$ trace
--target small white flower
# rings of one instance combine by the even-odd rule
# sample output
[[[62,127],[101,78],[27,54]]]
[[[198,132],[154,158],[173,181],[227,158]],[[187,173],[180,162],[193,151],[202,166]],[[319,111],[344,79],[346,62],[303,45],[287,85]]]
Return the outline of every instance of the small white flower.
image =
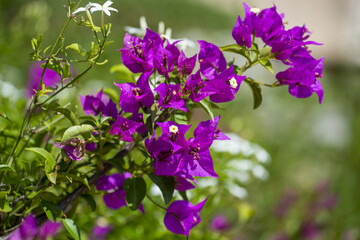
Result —
[[[232,88],[236,89],[238,85],[238,84],[235,78],[234,77],[229,80],[229,81],[231,88]]]
[[[255,14],[258,14],[260,11],[260,9],[258,8],[252,8],[249,10]]]
[[[77,10],[72,13],[74,15],[78,14],[79,13],[89,11],[91,8],[96,6],[96,4],[89,2],[90,3],[85,6],[86,7],[81,7],[77,9]]]
[[[117,12],[119,11],[111,7],[109,7],[113,2],[109,0],[105,2],[102,6],[99,4],[95,3],[93,7],[91,9],[90,7],[90,12],[92,13],[96,11],[103,11],[106,15],[110,16],[111,15],[110,11],[114,11]]]
[[[177,133],[179,130],[177,126],[173,125],[172,124],[169,128],[169,132],[173,133]]]
[[[82,12],[88,12],[92,13],[96,11],[102,11],[109,16],[111,15],[110,11],[114,11],[118,12],[119,11],[111,7],[108,7],[114,2],[110,1],[106,1],[103,5],[101,5],[97,3],[93,3],[89,2],[85,7],[81,7],[77,9],[77,10],[73,12],[73,15],[75,15]]]

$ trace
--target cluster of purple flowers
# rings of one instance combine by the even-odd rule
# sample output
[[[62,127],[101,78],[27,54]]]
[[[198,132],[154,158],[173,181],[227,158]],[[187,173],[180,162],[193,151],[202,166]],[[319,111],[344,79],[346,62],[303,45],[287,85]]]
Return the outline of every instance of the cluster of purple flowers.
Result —
[[[109,133],[124,142],[132,142],[134,132],[145,138],[145,146],[152,161],[154,174],[173,178],[177,191],[185,191],[195,187],[192,182],[196,183],[195,177],[217,177],[209,149],[214,140],[229,140],[217,127],[220,117],[200,122],[194,131],[194,137],[186,140],[185,135],[192,125],[180,124],[175,121],[158,122],[155,116],[155,125],[150,128],[145,123],[144,114],[154,113],[158,116],[163,113],[174,116],[174,113],[185,114],[194,103],[200,102],[208,97],[211,102],[219,103],[232,101],[246,76],[239,76],[234,65],[229,66],[220,48],[214,44],[204,41],[198,41],[200,48],[199,54],[188,58],[176,45],[179,41],[171,43],[159,34],[147,29],[143,39],[126,33],[121,51],[123,64],[132,72],[140,75],[135,83],[114,83],[120,89],[119,112],[115,103],[103,94],[102,90],[95,96],[80,96],[85,114],[97,116],[108,117],[109,130],[97,129],[93,135]],[[319,43],[307,41],[309,31],[304,27],[295,27],[289,30],[284,30],[283,16],[277,13],[275,6],[265,10],[251,9],[244,3],[246,15],[243,21],[240,15],[233,30],[233,37],[239,45],[251,48],[255,37],[260,37],[270,48],[275,57],[291,67],[285,71],[279,72],[276,77],[281,85],[289,85],[289,92],[297,98],[309,97],[314,92],[318,94],[321,104],[323,92],[318,78],[322,77],[322,66],[323,58],[317,60],[312,57],[306,45]],[[194,206],[190,201],[173,201],[167,209],[164,220],[166,228],[175,233],[189,236],[190,230],[200,222],[199,213],[207,199]],[[96,186],[97,190],[106,192],[102,198],[109,208],[116,209],[127,206],[124,182],[135,173],[125,173],[101,177]],[[85,140],[71,139],[57,146],[64,149],[72,160],[81,160],[86,150],[93,151],[97,148],[96,143],[88,144]],[[159,126],[163,132],[157,137],[153,128]],[[198,59],[199,70],[193,72]],[[139,210],[144,213],[144,207],[140,205]]]
[[[45,240],[51,238],[53,238],[56,234],[61,226],[61,224],[60,223],[48,221],[43,224],[38,228],[36,218],[32,215],[28,215],[30,216],[27,216],[22,224],[18,229],[13,232],[9,239],[10,240],[33,240],[31,239]]]
[[[189,58],[185,56],[184,52],[179,50],[176,45],[178,41],[171,44],[167,41],[163,41],[159,34],[147,29],[144,39],[126,34],[124,40],[124,46],[121,50],[123,63],[127,67],[134,73],[142,73],[136,86],[130,83],[120,84],[116,84],[121,90],[121,95],[120,104],[123,110],[129,112],[136,112],[141,107],[150,107],[154,102],[154,98],[150,90],[148,80],[152,73],[162,75],[167,80],[173,79],[175,84],[171,84],[166,81],[158,85],[155,89],[159,96],[159,105],[160,109],[171,108],[187,111],[186,105],[184,99],[188,98],[194,102],[198,102],[209,96],[211,101],[218,103],[231,101],[238,90],[242,81],[246,76],[239,76],[234,73],[234,66],[227,67],[227,63],[220,49],[216,45],[203,41],[197,41],[200,45],[200,50],[198,58],[200,64],[200,68],[197,72],[193,73],[196,62],[197,56],[195,55]]]
[[[141,73],[136,83],[114,83],[121,91],[119,104],[122,109],[119,113],[113,100],[104,97],[101,90],[96,96],[81,96],[81,103],[86,114],[107,116],[112,117],[114,121],[109,121],[110,125],[109,134],[116,136],[122,141],[133,142],[132,135],[136,132],[146,137],[147,132],[143,116],[157,102],[160,111],[166,109],[174,111],[187,111],[187,103],[191,101],[198,102],[207,97],[215,103],[232,101],[242,81],[246,77],[235,75],[234,66],[228,67],[225,59],[220,49],[216,45],[203,41],[199,41],[201,49],[199,55],[200,68],[197,72],[193,73],[197,58],[196,55],[189,58],[175,46],[177,42],[170,44],[167,40],[163,40],[159,34],[148,29],[143,39],[126,34],[124,41],[124,46],[121,50],[123,63],[134,73]],[[145,145],[153,161],[154,174],[175,178],[175,189],[185,191],[195,187],[189,180],[196,182],[194,177],[217,177],[209,149],[214,140],[224,140],[228,139],[217,127],[220,117],[216,117],[215,119],[201,122],[194,131],[194,137],[187,140],[185,134],[191,126],[170,121],[156,123],[162,130],[161,136],[156,136],[154,131],[151,138],[145,139]],[[174,201],[168,208],[164,221],[166,228],[175,233],[189,235],[189,230],[200,222],[199,212],[207,200],[204,201],[195,206],[187,201]],[[131,177],[131,173],[124,173],[123,175],[117,174],[102,177],[97,184],[97,190],[107,191],[103,198],[106,205],[114,210],[127,205],[126,200],[126,193],[123,187],[125,179]],[[125,118],[123,113],[131,113],[131,117]],[[74,148],[67,155],[73,155]],[[70,146],[62,146],[66,151]],[[139,210],[145,212],[141,204]],[[155,76],[160,74],[160,80]],[[155,87],[152,91],[150,84]]]
[[[261,10],[255,8],[251,8],[244,2],[245,16],[243,20],[239,16],[233,29],[232,35],[238,45],[251,48],[253,37],[261,38],[265,44],[271,47],[271,51],[277,60],[281,60],[285,64],[291,66],[286,70],[278,73],[276,77],[281,85],[288,85],[290,94],[298,98],[305,98],[311,96],[314,91],[317,95],[321,104],[323,97],[323,90],[318,78],[322,78],[323,58],[315,59],[310,55],[311,51],[308,50],[307,45],[322,45],[313,41],[307,41],[310,31],[304,26],[301,27],[297,26],[285,31],[283,19],[284,15],[277,12],[276,6]]]

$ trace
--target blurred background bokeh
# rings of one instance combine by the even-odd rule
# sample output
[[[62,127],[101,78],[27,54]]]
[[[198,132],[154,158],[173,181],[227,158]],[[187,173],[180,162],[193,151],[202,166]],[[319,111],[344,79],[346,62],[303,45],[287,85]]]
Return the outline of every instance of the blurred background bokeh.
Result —
[[[360,0],[316,0],[290,1],[286,0],[258,1],[248,0],[247,5],[262,8],[271,7],[274,2],[280,12],[284,13],[288,28],[305,24],[312,33],[311,40],[323,43],[322,46],[311,47],[315,59],[325,55],[324,76],[321,81],[325,92],[323,103],[319,104],[316,95],[306,99],[296,99],[289,94],[286,87],[270,89],[262,88],[263,104],[253,111],[251,90],[244,84],[238,93],[235,101],[222,105],[225,110],[217,110],[217,114],[221,114],[221,127],[224,132],[231,132],[242,138],[230,146],[240,150],[246,143],[250,149],[233,153],[214,149],[215,168],[220,174],[220,179],[199,181],[199,189],[192,190],[194,204],[210,194],[210,201],[201,214],[203,222],[192,231],[189,239],[342,239],[347,240],[360,239],[360,59]],[[231,34],[237,15],[243,15],[242,1],[232,0],[203,0],[199,1],[179,0],[114,0],[113,7],[120,11],[105,19],[113,24],[111,40],[115,42],[108,47],[105,56],[110,63],[98,67],[82,81],[77,91],[83,94],[95,93],[102,87],[113,87],[113,81],[121,82],[110,70],[112,66],[121,63],[121,54],[117,49],[121,48],[125,26],[139,27],[139,17],[145,16],[149,27],[156,32],[159,21],[164,21],[166,27],[171,27],[173,38],[187,38],[194,41],[203,39],[221,46],[235,43]],[[1,109],[9,108],[14,98],[23,98],[30,64],[29,57],[31,50],[30,40],[39,33],[44,33],[44,46],[52,43],[66,20],[65,1],[35,0],[0,0],[0,93],[3,99]],[[112,225],[108,239],[157,239],[186,239],[167,232],[162,224],[163,212],[153,208],[150,202],[144,202],[145,209],[150,209],[145,215],[125,209],[111,211],[101,204],[101,196],[99,196],[98,209],[93,212],[85,204],[80,215],[75,215],[83,236],[90,234],[95,223],[101,226]],[[93,37],[90,31],[77,31],[77,26],[73,23],[66,32],[66,38],[86,45]],[[257,80],[272,83],[275,77],[259,66],[246,73]],[[255,154],[258,149],[265,149],[270,156],[265,160]],[[235,166],[228,162],[237,158],[243,165]],[[198,47],[186,50],[188,55],[196,54]],[[235,63],[243,60],[228,53],[228,60],[235,58]],[[278,71],[284,68],[274,62],[274,70]],[[80,70],[84,66],[73,64],[74,71]]]

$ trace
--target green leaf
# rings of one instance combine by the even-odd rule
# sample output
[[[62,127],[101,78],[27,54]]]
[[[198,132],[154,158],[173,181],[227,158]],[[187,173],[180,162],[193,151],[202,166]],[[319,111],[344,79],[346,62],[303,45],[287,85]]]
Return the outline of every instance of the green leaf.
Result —
[[[211,118],[213,121],[214,119],[214,115],[212,111],[211,105],[207,99],[204,99],[199,102],[198,103],[208,114]]]
[[[134,74],[123,64],[119,64],[117,65],[113,65],[110,70],[110,73],[114,73],[116,74],[116,78],[122,80],[127,81],[136,82],[134,76]]]
[[[51,154],[49,152],[42,148],[26,148],[25,150],[34,152],[35,153],[42,157],[44,160],[45,158],[45,172],[49,181],[53,183],[54,184],[56,184],[56,180],[57,174],[54,170],[56,164],[55,160]]]
[[[38,34],[37,39],[37,48],[38,50],[41,46],[43,35],[42,34]]]
[[[266,58],[270,59],[268,57],[272,55],[271,50],[273,48],[269,47],[264,47],[266,48],[262,48],[260,51],[259,58]]]
[[[267,70],[273,74],[274,74],[273,68],[271,62],[267,59],[265,58],[261,58],[263,59],[259,59],[260,64],[266,68]]]
[[[181,196],[183,200],[188,201],[189,201],[188,197],[187,196],[186,191],[178,191]]]
[[[129,205],[130,209],[134,210],[133,211],[138,209],[140,205],[146,194],[146,184],[143,178],[139,177],[135,177],[131,178],[127,178],[124,182],[124,189],[126,193],[126,200]]]
[[[62,114],[74,125],[79,125],[79,122],[75,114],[70,110],[66,108],[64,108],[58,107],[53,110]]]
[[[47,68],[50,69],[54,70],[61,78],[63,75],[63,68],[62,64],[59,60],[55,59],[51,59],[47,65]],[[41,68],[44,68],[46,64],[46,62],[41,65]]]
[[[262,99],[261,88],[259,84],[253,82],[251,79],[245,78],[245,82],[249,85],[252,91],[254,100],[254,104],[253,108],[255,109],[259,107],[261,105],[262,101]]]
[[[15,172],[15,171],[12,167],[5,164],[0,164],[0,172],[5,171],[11,171]]]
[[[82,194],[81,197],[87,202],[90,207],[91,207],[92,211],[95,211],[97,207],[96,201],[95,200],[92,195],[88,194]]]
[[[1,112],[0,113],[0,117],[1,117],[9,121],[10,122],[14,122],[10,120],[5,113]]]
[[[92,59],[93,58],[99,54],[100,46],[97,44],[96,46],[92,41],[91,43],[91,49],[86,53],[88,58],[88,59]]]
[[[178,124],[186,124],[186,125],[188,124],[188,120],[186,115],[182,113],[175,113],[174,116],[174,122]]]
[[[58,176],[58,178],[65,179],[71,183],[74,181],[80,182],[81,183],[88,187],[90,190],[89,182],[88,184],[88,179],[84,176],[79,173],[75,174],[65,173],[59,173]]]
[[[69,50],[74,52],[80,54],[80,55],[85,57],[86,53],[86,51],[82,46],[77,43],[72,43],[74,44],[71,44],[65,47],[66,50]]]
[[[108,36],[110,34],[112,25],[111,23],[107,24],[105,26],[105,35]]]
[[[34,51],[38,51],[39,47],[40,48],[42,40],[43,35],[42,34],[38,34],[37,38],[35,39],[36,38],[32,38],[31,43],[32,47]]]
[[[247,59],[249,59],[250,56],[249,53],[248,49],[246,47],[240,46],[236,44],[232,44],[234,45],[223,46],[225,47],[220,47],[221,52],[222,51],[235,53],[243,56]]]
[[[2,195],[6,195],[11,192],[11,186],[6,184],[5,185],[1,185],[0,188],[0,194]]]
[[[12,211],[12,207],[11,209],[8,199],[6,197],[2,198],[0,195],[0,212],[4,212],[7,213]]]
[[[174,192],[175,184],[174,178],[172,177],[161,176],[153,174],[148,174],[149,178],[159,187],[162,193],[164,200],[165,204],[167,205],[171,200]]]
[[[53,46],[51,45],[50,45],[44,49],[43,54],[45,55],[48,50]]]
[[[124,171],[125,161],[121,158],[114,158],[107,161],[108,162],[115,167],[118,171],[118,172],[122,174]]]
[[[63,63],[63,79],[65,79],[69,78],[71,74],[70,65],[67,63]]]
[[[65,142],[73,138],[80,137],[82,137],[86,139],[91,137],[91,133],[96,129],[92,126],[87,124],[83,124],[83,125],[72,126],[65,131],[62,138],[62,142]]]
[[[68,232],[75,240],[81,240],[79,230],[77,226],[73,220],[68,218],[64,218],[66,219],[61,219],[62,222]]]
[[[41,204],[43,209],[49,220],[53,221],[54,222],[59,217],[61,217],[62,213],[61,209],[55,204],[55,203],[44,200],[41,200]]]
[[[78,118],[81,122],[82,124],[87,123],[94,125],[92,126],[96,126],[98,125],[98,121],[96,117],[92,115],[85,115],[87,116],[82,116]]]
[[[71,1],[70,2],[70,6],[69,4],[70,9],[73,9],[74,5],[75,7],[75,2]]]

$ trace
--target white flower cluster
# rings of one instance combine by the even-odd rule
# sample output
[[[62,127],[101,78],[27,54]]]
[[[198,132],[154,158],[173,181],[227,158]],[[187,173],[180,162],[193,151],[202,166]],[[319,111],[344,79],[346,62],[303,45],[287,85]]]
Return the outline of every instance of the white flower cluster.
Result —
[[[79,8],[71,14],[75,15],[82,12],[86,12],[88,11],[92,14],[93,12],[100,11],[104,12],[105,14],[109,16],[111,15],[110,11],[113,11],[118,12],[118,10],[114,8],[110,7],[110,4],[111,6],[113,2],[109,0],[110,1],[106,1],[103,5],[101,5],[97,3],[93,3],[89,2],[85,7],[81,7]]]

